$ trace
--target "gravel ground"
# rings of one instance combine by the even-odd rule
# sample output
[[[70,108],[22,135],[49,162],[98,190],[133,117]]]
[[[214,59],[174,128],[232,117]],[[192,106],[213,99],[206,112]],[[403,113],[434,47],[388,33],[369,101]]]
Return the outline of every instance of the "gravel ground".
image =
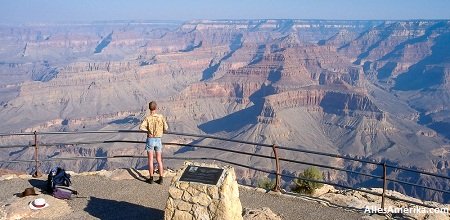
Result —
[[[165,205],[168,195],[168,187],[170,183],[170,178],[166,178],[163,185],[155,184],[148,184],[139,180],[113,180],[100,176],[72,176],[73,187],[79,192],[78,197],[68,201],[68,204],[72,207],[73,211],[70,215],[64,217],[64,219],[163,219]],[[240,197],[243,207],[252,208],[268,207],[274,212],[281,215],[286,219],[312,219],[316,220],[325,219],[360,219],[364,217],[362,213],[350,212],[339,208],[335,208],[324,206],[316,202],[306,201],[299,198],[282,196],[274,194],[263,193],[252,190],[240,188]],[[13,194],[22,192],[26,188],[32,186],[42,190],[45,186],[45,179],[16,179],[0,181],[0,206],[9,202],[14,199]]]

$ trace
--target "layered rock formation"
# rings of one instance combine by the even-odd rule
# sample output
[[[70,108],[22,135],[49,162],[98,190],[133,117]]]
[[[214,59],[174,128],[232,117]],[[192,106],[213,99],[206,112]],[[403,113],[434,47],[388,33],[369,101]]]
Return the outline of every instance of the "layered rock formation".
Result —
[[[449,36],[449,21],[405,21],[403,22],[387,22],[362,34],[352,42],[342,46],[339,50],[363,66],[366,74],[376,79],[372,81],[387,90],[393,89],[400,99],[406,102],[420,114],[419,123],[426,125],[448,138],[449,118],[443,115],[448,115],[449,100],[448,73],[449,52],[448,48]],[[444,97],[438,99],[433,97]]]

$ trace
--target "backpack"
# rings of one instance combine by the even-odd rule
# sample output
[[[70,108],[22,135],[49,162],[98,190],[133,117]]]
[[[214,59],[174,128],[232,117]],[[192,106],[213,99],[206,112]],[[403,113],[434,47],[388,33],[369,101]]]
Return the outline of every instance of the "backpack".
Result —
[[[47,182],[47,191],[51,194],[53,193],[57,185],[58,186],[64,186],[68,187],[71,185],[70,174],[66,173],[64,169],[59,167],[55,167],[49,172]]]

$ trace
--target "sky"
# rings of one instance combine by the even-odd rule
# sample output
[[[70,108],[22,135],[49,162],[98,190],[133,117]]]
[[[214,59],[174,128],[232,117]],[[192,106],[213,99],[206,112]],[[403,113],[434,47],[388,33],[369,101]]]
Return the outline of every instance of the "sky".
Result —
[[[450,19],[450,0],[1,0],[0,5],[0,23],[31,23],[54,22],[82,22],[124,20],[165,20],[182,21],[200,19],[328,19],[351,20],[394,20],[417,19]]]

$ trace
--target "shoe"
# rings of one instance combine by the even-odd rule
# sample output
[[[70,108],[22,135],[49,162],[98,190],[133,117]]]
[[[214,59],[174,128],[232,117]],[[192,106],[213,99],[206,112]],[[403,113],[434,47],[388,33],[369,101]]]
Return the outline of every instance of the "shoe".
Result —
[[[147,179],[146,182],[150,184],[153,184],[154,180],[153,182],[153,177],[151,177]]]
[[[163,177],[160,177],[159,179],[155,181],[155,182],[159,184],[163,184]]]

